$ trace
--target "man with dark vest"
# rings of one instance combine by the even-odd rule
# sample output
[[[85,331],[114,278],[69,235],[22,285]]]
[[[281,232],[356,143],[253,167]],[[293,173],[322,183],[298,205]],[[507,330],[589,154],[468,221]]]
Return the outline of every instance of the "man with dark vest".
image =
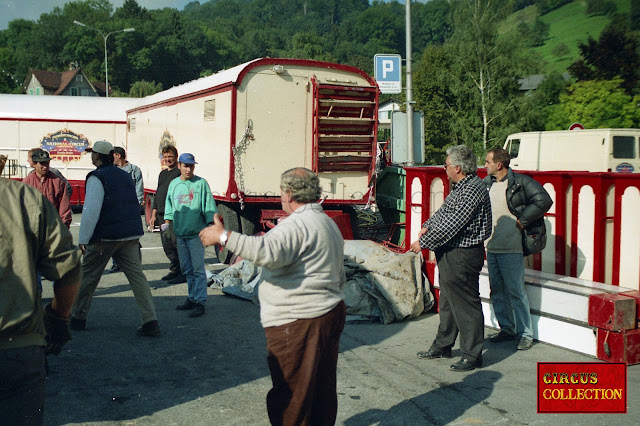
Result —
[[[113,145],[106,141],[99,141],[85,151],[91,153],[92,163],[98,168],[87,175],[85,200],[79,234],[79,245],[84,255],[82,265],[82,280],[77,299],[73,308],[70,326],[74,330],[84,330],[93,294],[97,287],[105,267],[111,257],[115,259],[129,281],[142,314],[142,326],[137,330],[137,334],[143,336],[156,336],[160,333],[153,300],[147,280],[142,270],[139,246],[139,240],[143,233],[139,206],[133,181],[127,173],[114,165]]]

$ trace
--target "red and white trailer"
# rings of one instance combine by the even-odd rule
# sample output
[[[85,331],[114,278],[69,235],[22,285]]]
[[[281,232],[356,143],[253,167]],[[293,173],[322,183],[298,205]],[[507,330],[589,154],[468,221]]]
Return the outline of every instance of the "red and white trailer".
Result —
[[[8,162],[2,175],[14,179],[23,179],[31,170],[27,160],[27,154],[30,149],[39,147],[49,151],[52,159],[51,166],[60,170],[71,183],[74,189],[71,201],[73,206],[83,204],[85,179],[88,172],[94,169],[89,156],[84,154],[84,150],[98,140],[108,140],[115,145],[124,146],[126,138],[126,110],[136,105],[141,99],[56,96],[37,96],[1,94],[0,99],[0,130],[3,136],[0,145],[0,154],[8,155]]]
[[[293,167],[304,166],[317,172],[323,189],[324,205],[337,210],[347,210],[354,205],[368,203],[372,198],[376,155],[377,113],[379,91],[374,79],[359,69],[349,66],[308,60],[261,58],[167,90],[142,99],[141,103],[127,112],[127,134],[126,147],[130,161],[142,169],[146,191],[151,195],[156,188],[158,175],[161,170],[161,149],[167,145],[174,145],[180,153],[191,152],[198,163],[195,173],[208,181],[227,223],[233,229],[250,235],[260,225],[278,217],[281,173]],[[146,197],[149,215],[152,198]]]

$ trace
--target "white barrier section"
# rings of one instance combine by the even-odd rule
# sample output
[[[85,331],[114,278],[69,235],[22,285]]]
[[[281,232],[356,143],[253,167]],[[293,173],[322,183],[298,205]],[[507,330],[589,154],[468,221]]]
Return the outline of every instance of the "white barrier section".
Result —
[[[578,197],[578,208],[577,257],[577,277],[588,280],[593,280],[594,239],[595,219],[594,215],[595,195],[592,188],[586,185],[580,189]]]
[[[638,219],[638,213],[640,210],[640,193],[638,189],[634,187],[629,187],[625,191],[622,197],[621,231],[620,264],[620,278],[619,285],[633,289],[639,290],[640,276],[640,222]]]
[[[419,232],[423,223],[422,218],[422,203],[423,198],[422,187],[420,179],[416,176],[411,183],[411,206],[409,206],[409,214],[411,215],[410,244],[417,240]]]
[[[545,219],[545,223],[547,234],[547,244],[541,255],[541,270],[548,272],[555,273],[555,267],[556,239],[555,240],[557,218],[554,216],[547,216]],[[557,195],[555,191],[555,187],[551,184],[547,183],[543,187],[549,194],[554,203],[551,207],[548,213],[555,214],[556,212],[556,205]]]

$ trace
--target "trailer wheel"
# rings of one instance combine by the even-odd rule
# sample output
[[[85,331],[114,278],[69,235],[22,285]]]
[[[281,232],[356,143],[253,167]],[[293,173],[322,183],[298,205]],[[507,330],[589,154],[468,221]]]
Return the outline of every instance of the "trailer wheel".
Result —
[[[149,229],[151,221],[153,206],[155,195],[148,195],[145,200],[144,207],[146,229],[151,231],[153,231]]]
[[[222,216],[225,228],[233,232],[241,232],[239,215],[233,208],[226,204],[218,203],[217,207],[218,209],[218,213]],[[225,247],[219,251],[218,256],[219,261],[228,265],[233,254],[233,253]]]
[[[241,230],[244,235],[253,235],[260,229],[259,224],[259,211],[252,206],[246,206],[245,209],[239,212],[239,216],[240,220]]]

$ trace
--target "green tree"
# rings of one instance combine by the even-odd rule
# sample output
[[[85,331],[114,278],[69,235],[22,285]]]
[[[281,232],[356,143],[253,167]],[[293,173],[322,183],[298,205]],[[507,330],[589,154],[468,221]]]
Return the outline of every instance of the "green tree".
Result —
[[[159,92],[163,90],[161,83],[156,84],[155,81],[149,82],[142,80],[134,83],[131,87],[129,92],[129,96],[134,97],[143,97],[151,95]]]
[[[452,111],[450,107],[453,103],[453,94],[450,88],[449,70],[452,66],[452,61],[443,46],[433,45],[425,49],[415,67],[414,78],[414,87],[415,110],[423,111],[425,115],[425,164],[443,164],[446,157],[446,149],[454,139],[450,124],[453,118]]]
[[[522,47],[512,35],[507,34],[499,37],[497,31],[497,25],[504,16],[505,10],[505,2],[486,0],[459,0],[456,4],[454,19],[454,34],[445,46],[452,60],[452,66],[449,73],[451,79],[450,86],[453,93],[451,108],[453,115],[452,125],[457,139],[469,145],[479,154],[505,137],[507,132],[512,129],[527,111],[522,108],[525,104],[521,98],[517,81],[519,77],[534,74],[537,69]]]
[[[638,40],[626,33],[625,29],[612,24],[603,31],[598,42],[589,36],[587,43],[580,43],[581,58],[569,67],[569,71],[573,77],[581,81],[588,80],[610,80],[620,76],[622,80],[622,85],[629,95],[637,92],[640,79],[640,57]]]
[[[580,122],[587,128],[631,128],[640,127],[640,110],[637,106],[640,102],[640,96],[637,95],[633,97],[625,92],[622,79],[616,78],[611,80],[593,80],[576,82],[569,87],[566,93],[560,94],[559,103],[546,108],[547,120],[547,130],[556,130],[567,129],[571,123]]]

